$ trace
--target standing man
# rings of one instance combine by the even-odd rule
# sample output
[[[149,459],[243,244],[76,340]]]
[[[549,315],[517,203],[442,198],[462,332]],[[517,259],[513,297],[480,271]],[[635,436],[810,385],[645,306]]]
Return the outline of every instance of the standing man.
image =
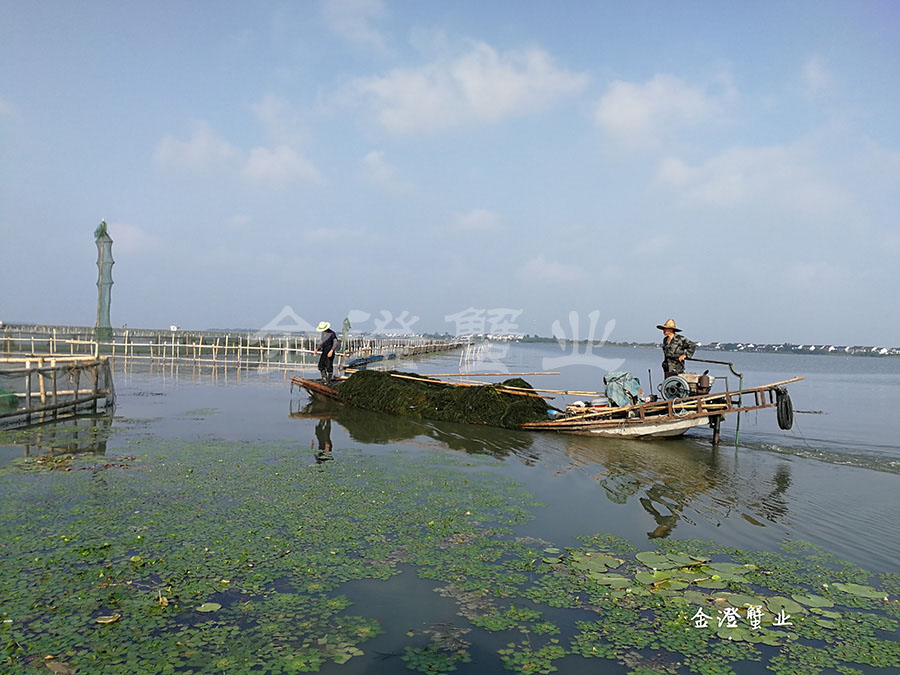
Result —
[[[657,325],[657,328],[663,331],[664,335],[661,347],[665,358],[662,363],[665,378],[685,372],[684,360],[693,356],[697,345],[683,336],[675,334],[682,332],[676,326],[675,320],[671,318],[662,325]]]
[[[330,385],[333,379],[333,364],[335,352],[338,346],[338,339],[336,333],[331,330],[329,322],[323,321],[318,324],[316,331],[322,333],[321,342],[315,351],[321,354],[319,359],[318,368],[322,376],[322,380],[326,385]]]

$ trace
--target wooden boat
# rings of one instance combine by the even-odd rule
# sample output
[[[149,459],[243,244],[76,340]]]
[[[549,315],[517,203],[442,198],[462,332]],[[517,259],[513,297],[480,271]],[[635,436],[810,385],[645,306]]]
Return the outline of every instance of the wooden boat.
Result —
[[[784,385],[803,380],[802,376],[787,380],[756,387],[663,400],[650,401],[622,407],[608,407],[566,414],[551,420],[523,424],[521,428],[537,430],[606,437],[644,439],[682,436],[689,429],[706,425],[713,429],[713,443],[718,442],[720,424],[726,415],[760,409],[780,407],[779,424],[790,429],[787,409],[791,404]]]
[[[783,429],[790,428],[793,416],[790,400],[785,385],[802,380],[802,376],[756,387],[662,400],[651,400],[622,407],[585,408],[577,411],[555,411],[554,419],[521,424],[520,429],[614,438],[647,439],[677,437],[696,427],[707,426],[713,428],[713,443],[718,443],[720,424],[726,415],[768,408],[778,408],[778,422]],[[292,376],[291,383],[308,391],[313,398],[345,403],[338,391],[320,382]],[[450,386],[458,383],[439,381]]]

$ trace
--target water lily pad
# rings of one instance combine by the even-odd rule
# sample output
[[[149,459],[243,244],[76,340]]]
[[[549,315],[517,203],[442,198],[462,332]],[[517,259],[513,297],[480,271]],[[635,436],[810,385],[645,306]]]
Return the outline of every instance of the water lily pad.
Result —
[[[602,574],[609,569],[618,567],[623,561],[619,559],[599,553],[575,553],[570,556],[570,561],[573,567],[587,574],[597,573]]]
[[[742,608],[747,605],[761,606],[764,604],[763,599],[746,595],[726,593],[719,596],[723,598],[732,606],[738,608]]]
[[[590,578],[603,585],[607,585],[616,588],[626,588],[631,582],[631,580],[621,575],[615,574],[601,574],[589,573]]]
[[[754,643],[760,643],[772,646],[781,646],[783,633],[767,629],[757,629],[752,631],[748,641]]]
[[[833,629],[837,628],[837,624],[833,621],[825,619],[818,619],[814,622],[818,625],[824,628]]]
[[[709,596],[698,591],[692,590],[687,590],[684,594],[685,600],[690,603],[696,605],[701,605],[701,606],[706,604]]]
[[[811,611],[816,614],[821,616],[827,619],[839,619],[843,616],[840,613],[832,611],[825,610],[818,608],[812,608]]]
[[[874,599],[882,599],[887,600],[887,593],[883,591],[872,588],[873,587],[852,583],[834,583],[833,587],[839,590],[853,595],[858,597],[862,597]]]
[[[719,562],[709,563],[705,566],[721,574],[737,575],[744,574],[756,568],[753,566],[748,566],[736,563]]]
[[[680,566],[690,566],[699,565],[707,561],[709,558],[699,559],[693,556],[685,554],[680,554],[670,553],[666,554],[666,558],[672,562],[676,563]]]
[[[208,602],[201,605],[196,608],[198,612],[202,612],[204,613],[217,611],[221,608],[221,604],[212,602]]]
[[[717,633],[718,637],[736,641],[750,641],[753,636],[751,629],[741,626],[730,628],[723,626],[717,629]]]
[[[781,596],[773,596],[766,599],[766,606],[772,614],[777,614],[783,611],[789,614],[798,614],[805,613],[805,609],[800,604],[789,598]]]
[[[635,558],[646,566],[659,570],[670,569],[682,566],[680,563],[672,561],[668,557],[655,552],[642,552],[635,555]]]
[[[809,607],[833,607],[834,605],[833,601],[825,597],[813,594],[806,595],[792,594],[791,598],[800,603]]]
[[[714,590],[719,589],[723,589],[727,587],[727,583],[720,580],[706,579],[695,582],[695,585],[702,588],[712,589]]]
[[[96,617],[95,622],[99,624],[109,624],[113,623],[117,621],[121,618],[120,614],[116,613],[116,614],[105,616]]]
[[[638,572],[635,576],[635,580],[639,583],[648,585],[656,582],[657,580],[654,574],[649,572]]]

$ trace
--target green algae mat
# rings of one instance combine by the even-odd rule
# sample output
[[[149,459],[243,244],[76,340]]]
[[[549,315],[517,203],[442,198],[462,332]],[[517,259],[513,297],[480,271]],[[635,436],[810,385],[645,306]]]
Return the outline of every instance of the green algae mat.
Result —
[[[900,575],[869,573],[803,542],[786,542],[778,552],[739,550],[701,541],[664,540],[653,550],[638,550],[617,537],[599,534],[582,537],[579,546],[564,548],[525,536],[530,515],[540,507],[521,487],[504,478],[495,460],[451,453],[341,451],[334,461],[318,465],[292,443],[168,442],[149,437],[129,444],[122,455],[37,457],[0,469],[0,672],[111,673],[289,673],[356,668],[356,672],[549,672],[716,673],[771,671],[777,673],[893,673],[900,669]],[[399,635],[386,635],[378,618],[349,598],[354,582],[385,583],[404,568],[430,583],[432,596],[457,608],[455,621],[405,627]]]
[[[548,420],[547,405],[544,399],[534,393],[530,384],[521,378],[508,379],[495,386],[452,385],[438,380],[426,382],[420,374],[391,371],[360,370],[352,374],[347,380],[337,383],[333,386],[349,404],[358,408],[400,416],[470,424],[482,424],[513,429],[524,423]],[[511,387],[517,393],[511,393],[502,387]]]

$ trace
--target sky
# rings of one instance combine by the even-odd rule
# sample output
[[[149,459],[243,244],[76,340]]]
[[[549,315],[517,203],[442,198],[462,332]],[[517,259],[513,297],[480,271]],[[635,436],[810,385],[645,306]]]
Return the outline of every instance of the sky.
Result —
[[[0,1],[0,321],[93,326],[97,299],[95,228],[103,218],[115,243],[111,315],[113,326],[204,328],[308,327],[349,317],[356,330],[464,333],[474,329],[621,341],[655,342],[659,324],[672,317],[692,340],[900,345],[900,215],[900,2],[803,0],[788,2],[448,2],[369,0],[274,2]]]

